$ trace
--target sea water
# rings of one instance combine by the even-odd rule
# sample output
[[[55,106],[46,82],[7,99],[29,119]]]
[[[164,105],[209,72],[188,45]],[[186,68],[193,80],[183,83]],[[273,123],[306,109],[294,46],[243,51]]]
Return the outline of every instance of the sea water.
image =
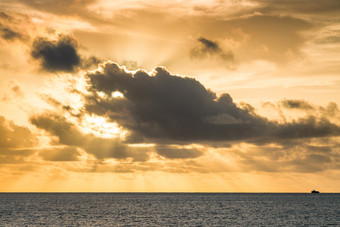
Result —
[[[124,226],[340,226],[340,194],[321,194],[251,193],[0,193],[0,226]]]

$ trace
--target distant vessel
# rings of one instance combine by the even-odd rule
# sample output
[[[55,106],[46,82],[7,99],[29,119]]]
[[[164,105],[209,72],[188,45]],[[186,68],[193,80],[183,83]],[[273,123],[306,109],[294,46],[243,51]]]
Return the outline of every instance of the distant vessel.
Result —
[[[318,193],[320,192],[316,190],[312,190],[311,193]]]

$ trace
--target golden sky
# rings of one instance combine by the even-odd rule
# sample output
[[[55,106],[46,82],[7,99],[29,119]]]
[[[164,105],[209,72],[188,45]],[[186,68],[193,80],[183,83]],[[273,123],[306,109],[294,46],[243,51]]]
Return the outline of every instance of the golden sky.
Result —
[[[340,3],[336,0],[322,1],[316,0],[286,1],[272,0],[161,1],[53,0],[0,0],[0,192],[7,192],[253,192],[308,192],[314,188],[323,192],[340,192]]]

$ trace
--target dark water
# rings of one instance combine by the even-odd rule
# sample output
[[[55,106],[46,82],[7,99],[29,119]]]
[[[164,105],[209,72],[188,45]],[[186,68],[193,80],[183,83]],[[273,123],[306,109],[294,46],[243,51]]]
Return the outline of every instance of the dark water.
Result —
[[[259,194],[247,193],[243,194],[233,193],[220,194],[190,193],[0,193],[0,226],[39,226],[43,225],[54,226],[340,226],[340,194]]]

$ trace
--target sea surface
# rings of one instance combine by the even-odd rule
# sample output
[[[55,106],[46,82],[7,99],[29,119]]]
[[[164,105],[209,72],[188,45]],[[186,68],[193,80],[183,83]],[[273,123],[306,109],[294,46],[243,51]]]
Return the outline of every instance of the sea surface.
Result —
[[[124,226],[340,226],[340,194],[319,194],[253,193],[0,193],[0,226]]]

